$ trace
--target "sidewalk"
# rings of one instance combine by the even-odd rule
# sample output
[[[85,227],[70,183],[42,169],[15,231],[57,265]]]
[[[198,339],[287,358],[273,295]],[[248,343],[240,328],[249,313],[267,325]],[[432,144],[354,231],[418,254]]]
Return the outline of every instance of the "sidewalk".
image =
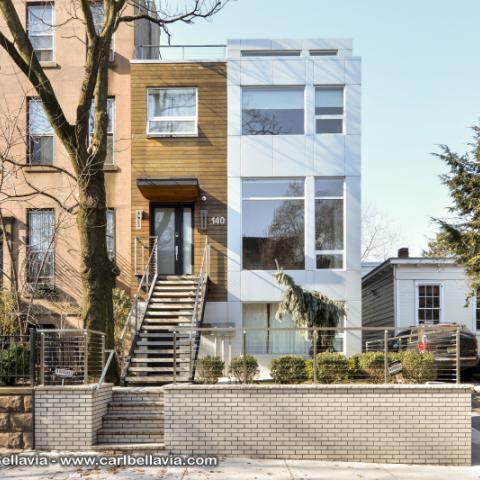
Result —
[[[332,462],[234,459],[220,460],[219,466],[215,468],[138,468],[130,468],[82,469],[78,468],[64,469],[58,466],[4,469],[0,471],[0,479],[37,480],[43,479],[54,480],[153,480],[309,480],[394,480],[398,479],[419,480],[478,480],[480,476],[480,466],[468,467],[450,467],[414,466]]]

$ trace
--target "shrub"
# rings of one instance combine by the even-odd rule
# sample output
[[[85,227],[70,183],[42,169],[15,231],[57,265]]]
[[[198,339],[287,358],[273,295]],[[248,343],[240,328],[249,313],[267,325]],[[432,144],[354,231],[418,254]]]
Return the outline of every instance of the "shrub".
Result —
[[[307,378],[306,363],[303,357],[292,355],[283,355],[271,361],[271,374],[272,378],[275,383],[290,384],[300,383],[304,382]]]
[[[28,377],[30,373],[30,346],[27,344],[13,342],[7,346],[4,346],[0,351],[0,382],[8,386],[15,385],[19,379]]]
[[[361,378],[362,374],[362,371],[360,365],[360,355],[358,354],[352,356],[348,358],[347,374],[347,378],[353,380]]]
[[[332,352],[323,352],[316,355],[317,363],[317,380],[321,383],[340,383],[348,379],[348,360],[343,354]],[[306,363],[307,372],[309,380],[313,380],[314,376],[313,367],[313,360],[308,360]]]
[[[258,362],[254,356],[246,354],[245,358],[241,356],[233,358],[231,361],[229,369],[229,375],[235,378],[236,381],[241,382],[252,383],[255,378],[259,373]]]
[[[360,355],[358,357],[360,369],[362,374],[366,375],[371,382],[375,383],[379,383],[383,382],[385,377],[384,368],[384,352],[368,352]]]
[[[224,362],[217,356],[207,356],[198,360],[197,365],[197,372],[200,379],[202,383],[209,384],[213,384],[217,383],[219,378],[223,375],[224,366]]]
[[[398,358],[401,362],[403,368],[402,373],[405,380],[417,383],[422,383],[428,381],[434,381],[437,377],[435,356],[431,353],[420,353],[413,350],[407,350],[398,354]]]

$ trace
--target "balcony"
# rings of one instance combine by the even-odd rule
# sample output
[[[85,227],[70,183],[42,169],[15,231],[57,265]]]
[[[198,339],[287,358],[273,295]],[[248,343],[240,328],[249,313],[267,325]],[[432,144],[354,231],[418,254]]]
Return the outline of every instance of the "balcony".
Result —
[[[178,45],[172,46],[144,45],[140,45],[136,47],[135,60],[156,61],[174,62],[177,61],[196,61],[200,62],[211,61],[225,61],[226,57],[226,45]]]

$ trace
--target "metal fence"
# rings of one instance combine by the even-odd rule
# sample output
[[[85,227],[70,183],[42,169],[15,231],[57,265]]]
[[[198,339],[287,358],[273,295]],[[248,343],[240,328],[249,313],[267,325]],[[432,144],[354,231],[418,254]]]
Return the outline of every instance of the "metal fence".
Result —
[[[33,337],[29,335],[5,335],[0,337],[0,385],[8,386],[17,385],[32,385],[33,367],[32,369],[34,347],[31,341]]]
[[[97,383],[101,374],[105,360],[105,334],[97,331],[76,329],[45,329],[35,331],[36,369],[36,384],[45,385],[82,384]]]
[[[290,383],[310,382],[327,383],[399,383],[460,382],[462,369],[470,365],[474,358],[462,354],[461,327],[453,328],[449,331],[429,332],[426,337],[418,334],[396,336],[393,328],[388,330],[373,328],[340,328],[335,330],[322,328],[256,328],[246,329],[224,328],[201,328],[179,327],[174,329],[173,367],[174,381],[183,380],[181,372],[192,371],[194,338],[201,333],[202,344],[196,365],[196,379],[201,381],[202,369],[197,367],[205,361],[212,361],[211,356],[217,356],[224,362],[222,376],[235,381],[245,382],[248,376],[250,356],[255,357],[263,366],[268,365],[272,376]],[[364,353],[348,356],[343,353],[345,342],[356,342],[358,346],[362,345],[362,335],[373,330],[384,338],[363,344]],[[234,344],[239,354],[235,359],[232,353]]]

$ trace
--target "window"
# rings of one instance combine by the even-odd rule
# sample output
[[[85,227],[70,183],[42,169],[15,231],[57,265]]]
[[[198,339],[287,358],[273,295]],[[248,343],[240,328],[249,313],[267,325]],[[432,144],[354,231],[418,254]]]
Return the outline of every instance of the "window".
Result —
[[[27,210],[28,238],[26,270],[28,285],[36,289],[48,289],[53,288],[54,284],[54,209],[41,209],[37,210]]]
[[[93,2],[91,5],[91,10],[95,28],[96,33],[99,34],[104,22],[104,6],[102,2]],[[112,37],[109,55],[109,61],[112,62],[115,60],[115,34]]]
[[[242,135],[287,135],[304,134],[304,87],[247,87],[242,89]]]
[[[304,269],[305,260],[304,245],[304,179],[254,179],[243,181],[242,229],[243,245],[243,269],[276,270],[276,260],[283,269]]]
[[[310,342],[301,331],[281,331],[255,330],[249,331],[249,329],[286,328],[295,328],[295,324],[289,315],[285,316],[282,321],[276,319],[277,304],[243,304],[243,327],[247,330],[246,339],[246,348],[248,353],[253,354],[288,354],[309,355],[310,349]]]
[[[417,319],[419,324],[436,324],[440,322],[441,316],[441,285],[437,284],[423,284],[417,286],[418,308],[418,317]]]
[[[315,108],[316,130],[316,134],[334,134],[343,133],[344,105],[344,91],[343,87],[317,87],[315,93]]]
[[[148,117],[147,134],[154,136],[189,135],[197,135],[197,88],[157,88],[148,90]]]
[[[480,288],[478,288],[476,294],[475,311],[476,329],[480,331]]]
[[[107,135],[107,152],[105,160],[105,165],[114,165],[114,148],[115,140],[114,136],[115,126],[115,98],[107,98],[107,112],[108,116]],[[90,139],[93,134],[95,128],[94,121],[94,103],[93,101],[90,110],[89,125]]]
[[[53,129],[46,115],[42,102],[38,99],[28,99],[28,162],[32,165],[53,165],[54,145]]]
[[[27,10],[27,28],[30,41],[39,61],[54,61],[54,35],[53,22],[54,8],[53,4],[45,3],[37,4],[28,5]]]
[[[241,57],[260,57],[265,56],[270,57],[274,56],[283,57],[297,56],[297,57],[301,55],[301,50],[241,50]]]
[[[112,262],[115,258],[115,209],[109,207],[106,212],[106,240],[108,257]]]
[[[342,269],[344,265],[344,201],[343,199],[344,183],[343,179],[333,179],[317,178],[315,181],[315,233],[316,265],[317,269]]]

